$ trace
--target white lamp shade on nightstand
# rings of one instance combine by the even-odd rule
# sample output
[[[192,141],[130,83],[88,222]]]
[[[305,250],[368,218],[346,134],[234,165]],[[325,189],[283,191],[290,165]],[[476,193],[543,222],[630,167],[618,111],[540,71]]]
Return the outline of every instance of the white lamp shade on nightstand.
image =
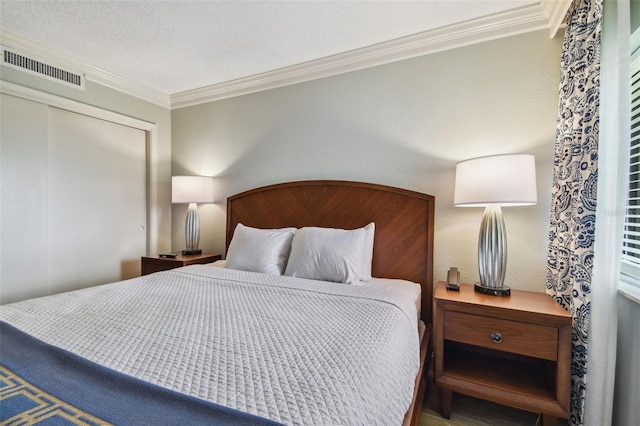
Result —
[[[468,159],[457,164],[454,197],[454,205],[460,207],[485,207],[478,240],[478,262],[480,278],[480,285],[475,286],[476,290],[484,293],[503,296],[511,294],[508,288],[503,286],[506,270],[507,249],[506,244],[506,231],[500,206],[520,206],[536,204],[537,198],[535,159],[531,154],[506,154]]]
[[[172,179],[172,203],[177,204],[189,203],[185,225],[185,237],[186,249],[182,251],[184,255],[196,254],[200,254],[201,250],[198,248],[200,231],[199,226],[199,218],[196,203],[214,203],[213,184],[213,178],[202,176],[174,176]]]
[[[172,203],[176,204],[183,203],[214,203],[213,178],[204,176],[172,176]]]
[[[460,207],[485,207],[491,204],[497,204],[501,206],[519,206],[537,204],[537,193],[535,167],[535,157],[530,154],[506,154],[474,158],[460,162],[456,165],[456,175],[454,199],[454,205]]]

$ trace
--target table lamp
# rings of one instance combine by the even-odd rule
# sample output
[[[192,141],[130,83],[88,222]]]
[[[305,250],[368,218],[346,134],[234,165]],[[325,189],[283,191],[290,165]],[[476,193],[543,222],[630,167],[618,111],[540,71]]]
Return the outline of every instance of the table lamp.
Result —
[[[480,229],[478,243],[478,260],[480,283],[474,286],[475,291],[496,296],[510,296],[510,288],[504,285],[507,257],[507,242],[505,226],[501,206],[519,206],[536,204],[537,200],[535,164],[535,157],[530,154],[507,154],[474,158],[459,162],[456,167],[454,205],[458,207],[485,207]]]
[[[197,203],[214,203],[213,190],[213,178],[202,176],[172,176],[172,203],[176,204],[185,203],[189,204],[186,218],[185,229],[185,235],[186,249],[182,251],[183,255],[201,254],[202,250],[198,248],[200,230]]]

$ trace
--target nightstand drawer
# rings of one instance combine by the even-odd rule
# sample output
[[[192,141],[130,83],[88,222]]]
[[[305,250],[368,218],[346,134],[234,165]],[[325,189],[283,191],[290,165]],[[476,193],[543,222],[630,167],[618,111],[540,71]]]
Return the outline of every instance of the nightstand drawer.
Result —
[[[209,254],[205,253],[192,255],[184,255],[179,253],[175,253],[177,257],[173,258],[161,257],[159,255],[142,257],[141,262],[141,271],[142,275],[145,275],[157,272],[169,270],[189,265],[198,264],[205,264],[221,260],[222,256],[218,254]]]
[[[488,317],[451,311],[444,311],[444,339],[506,352],[550,360],[557,360],[558,330],[554,327]]]
[[[172,259],[170,260],[146,258],[148,259],[143,259],[142,266],[142,275],[145,275],[157,272],[169,270],[179,267],[183,266],[183,263]]]

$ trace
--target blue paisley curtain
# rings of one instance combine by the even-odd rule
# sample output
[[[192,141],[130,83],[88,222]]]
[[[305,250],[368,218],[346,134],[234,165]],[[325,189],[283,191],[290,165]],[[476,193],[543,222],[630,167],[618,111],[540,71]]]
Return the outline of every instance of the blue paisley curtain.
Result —
[[[556,137],[550,223],[547,284],[547,292],[573,315],[572,351],[572,384],[570,424],[575,425],[583,424],[588,346],[591,282],[593,262],[598,171],[599,97],[600,83],[600,46],[602,19],[602,0],[574,0],[569,10],[561,60],[560,94]]]

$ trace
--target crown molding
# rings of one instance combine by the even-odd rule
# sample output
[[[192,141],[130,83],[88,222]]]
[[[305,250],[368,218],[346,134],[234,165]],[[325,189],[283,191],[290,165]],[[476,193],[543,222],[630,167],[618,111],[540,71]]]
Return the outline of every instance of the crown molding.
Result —
[[[180,108],[295,84],[354,71],[474,44],[515,35],[549,28],[549,15],[542,2],[535,4],[493,15],[427,31],[412,35],[284,68],[187,91],[176,93],[170,96],[172,109]]]
[[[476,19],[423,32],[389,41],[275,70],[169,95],[104,70],[72,56],[27,39],[16,33],[0,28],[0,39],[3,45],[51,62],[75,68],[84,72],[86,79],[163,107],[175,109],[286,86],[373,67],[412,58],[529,32],[548,29],[550,37],[554,37],[562,24],[572,0],[542,0],[538,3]]]
[[[565,21],[567,12],[573,0],[542,0],[541,5],[549,17],[549,31],[550,29],[549,37],[554,38],[560,28],[566,25],[566,21]]]
[[[71,55],[58,51],[39,43],[28,39],[12,31],[0,27],[0,39],[3,45],[12,48],[25,54],[31,55],[40,59],[61,65],[66,65],[72,68],[77,69],[84,73],[86,79],[122,92],[135,97],[166,108],[171,108],[169,95],[128,79],[109,72],[77,58]]]

